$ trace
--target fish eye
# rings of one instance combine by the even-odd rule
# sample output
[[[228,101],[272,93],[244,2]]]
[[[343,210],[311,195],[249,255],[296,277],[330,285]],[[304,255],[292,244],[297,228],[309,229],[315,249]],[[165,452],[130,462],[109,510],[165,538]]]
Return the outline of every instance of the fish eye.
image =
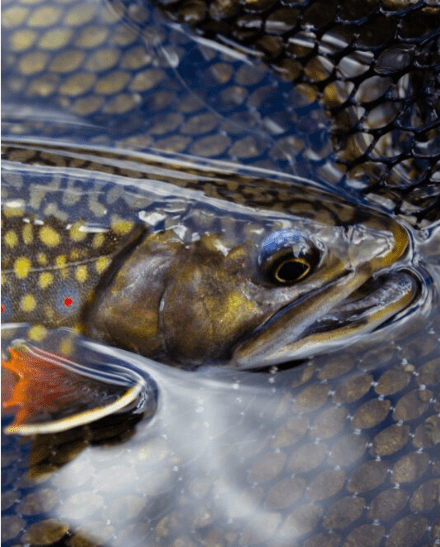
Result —
[[[320,252],[311,240],[306,237],[296,230],[289,229],[285,229],[274,232],[263,241],[259,258],[259,263],[266,278],[274,282],[281,284],[289,284],[294,283],[306,277],[319,262]]]
[[[305,260],[300,258],[291,257],[289,258],[283,258],[277,266],[273,268],[273,277],[280,283],[286,283],[298,281],[303,278],[309,273],[311,266]]]

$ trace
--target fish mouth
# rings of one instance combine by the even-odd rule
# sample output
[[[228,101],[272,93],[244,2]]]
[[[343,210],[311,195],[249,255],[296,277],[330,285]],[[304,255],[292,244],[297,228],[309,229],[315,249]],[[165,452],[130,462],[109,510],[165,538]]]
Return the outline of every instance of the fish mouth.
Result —
[[[408,269],[399,269],[386,272],[379,272],[361,283],[354,272],[345,274],[331,286],[320,289],[298,301],[287,305],[276,313],[234,350],[232,361],[232,365],[242,369],[262,368],[312,356],[324,351],[354,342],[363,334],[377,330],[403,316],[421,293],[421,282],[416,273]]]
[[[335,307],[332,312],[319,319],[304,332],[304,336],[336,330],[347,324],[356,325],[370,324],[372,320],[377,314],[386,315],[389,320],[390,312],[394,315],[402,310],[402,304],[405,309],[409,295],[411,303],[418,291],[418,281],[408,271],[399,271],[389,275],[381,275],[376,278],[369,280],[340,305]]]

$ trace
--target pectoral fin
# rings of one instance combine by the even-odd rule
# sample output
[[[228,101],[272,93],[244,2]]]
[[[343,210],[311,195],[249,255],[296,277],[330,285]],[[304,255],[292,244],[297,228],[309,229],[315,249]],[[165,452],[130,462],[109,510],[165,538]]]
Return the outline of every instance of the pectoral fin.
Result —
[[[118,375],[118,366],[110,366],[104,371],[75,363],[62,356],[42,350],[27,343],[22,342],[9,350],[9,361],[2,360],[2,366],[16,376],[17,380],[9,400],[2,403],[2,409],[18,407],[13,423],[5,429],[6,433],[28,435],[40,433],[55,433],[93,422],[123,409],[136,402],[146,388],[146,381],[139,375],[134,373],[129,379],[126,374],[122,376]]]

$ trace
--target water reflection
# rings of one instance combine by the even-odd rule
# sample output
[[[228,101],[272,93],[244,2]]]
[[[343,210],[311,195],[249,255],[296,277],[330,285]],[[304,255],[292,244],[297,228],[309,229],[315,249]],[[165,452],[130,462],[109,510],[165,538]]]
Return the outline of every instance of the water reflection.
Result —
[[[60,540],[73,544],[83,538],[95,544],[122,545],[154,544],[159,545],[288,545],[332,541],[331,545],[351,541],[362,546],[373,537],[375,546],[388,533],[387,545],[411,545],[433,536],[437,507],[439,430],[437,393],[440,377],[438,308],[427,314],[423,309],[389,331],[387,341],[378,334],[348,350],[327,355],[278,373],[247,373],[208,367],[195,373],[178,370],[130,354],[77,338],[78,352],[99,355],[100,360],[124,360],[127,366],[151,376],[158,386],[158,406],[153,418],[140,420],[122,415],[54,436],[38,436],[24,444],[30,449],[29,463],[16,438],[7,439],[4,454],[5,471],[4,498],[10,502],[4,517],[5,538],[13,542],[18,530],[24,528],[22,541],[39,544]],[[21,456],[7,460],[17,449]],[[21,475],[28,465],[28,477]]]

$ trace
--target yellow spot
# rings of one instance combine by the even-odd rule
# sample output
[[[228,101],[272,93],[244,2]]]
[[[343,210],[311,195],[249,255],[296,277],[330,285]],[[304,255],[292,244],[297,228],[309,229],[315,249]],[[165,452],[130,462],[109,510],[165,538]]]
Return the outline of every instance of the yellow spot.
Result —
[[[59,89],[59,93],[63,95],[73,96],[72,97],[81,95],[86,92],[91,88],[94,83],[96,78],[94,74],[80,73],[76,73],[63,82]]]
[[[2,211],[4,216],[9,218],[10,217],[23,216],[24,214],[24,209],[19,205],[15,204],[11,205],[7,203],[4,206],[3,211]]]
[[[18,242],[18,238],[15,232],[11,230],[5,234],[4,239],[5,243],[7,246],[12,248],[15,247]]]
[[[88,96],[86,97],[78,98],[74,103],[71,108],[76,114],[83,115],[88,115],[98,111],[104,101],[103,97],[95,96]]]
[[[84,222],[80,221],[78,221],[71,226],[69,230],[69,235],[71,240],[77,242],[83,241],[87,236],[87,232],[83,230],[84,224]]]
[[[34,51],[22,57],[19,60],[18,65],[20,72],[24,75],[32,75],[42,71],[45,67],[49,58],[48,54],[40,51]]]
[[[29,329],[28,333],[28,337],[33,340],[36,341],[42,341],[47,335],[47,329],[42,325],[34,325]]]
[[[105,240],[105,236],[104,233],[100,232],[98,232],[93,236],[92,245],[94,249],[97,249],[102,246]]]
[[[115,215],[112,219],[111,227],[114,232],[118,235],[124,235],[128,233],[133,227],[134,223],[135,222],[131,221],[124,220],[116,216]]]
[[[97,273],[100,274],[110,265],[111,259],[108,257],[104,256],[98,258],[95,263],[95,268]]]
[[[108,48],[105,48],[94,51],[88,59],[86,64],[86,68],[92,72],[101,71],[107,70],[113,67],[117,63],[120,54],[118,50]]]
[[[56,266],[59,270],[59,275],[65,279],[68,275],[68,270],[66,266],[67,265],[66,256],[64,255],[58,255],[55,260]]]
[[[130,79],[130,74],[125,72],[116,70],[104,76],[96,83],[95,90],[98,94],[111,95],[118,92],[122,91]]]
[[[83,28],[81,34],[76,40],[75,44],[78,48],[83,49],[83,48],[92,49],[99,45],[105,41],[108,35],[109,30],[105,27],[93,26],[88,26]]]
[[[39,254],[38,252],[37,259],[38,263],[43,266],[47,265],[47,258],[45,254],[41,252]]]
[[[31,244],[33,241],[33,230],[31,225],[29,224],[25,224],[23,228],[22,234],[23,242],[27,245]]]
[[[72,35],[71,29],[61,28],[54,28],[56,29],[51,29],[45,33],[43,37],[40,39],[39,46],[40,48],[47,49],[56,50],[67,44]]]
[[[39,284],[40,288],[44,289],[51,285],[53,281],[53,274],[49,272],[42,272],[39,277]]]
[[[32,294],[28,294],[24,296],[23,296],[20,302],[20,307],[22,311],[26,312],[30,312],[34,310],[36,306],[36,301]]]
[[[88,274],[87,267],[84,265],[80,265],[76,270],[75,274],[75,278],[80,282],[84,282],[87,280]]]
[[[40,231],[39,236],[41,241],[46,245],[50,247],[54,247],[58,245],[61,241],[61,237],[52,227],[48,226],[43,226]]]
[[[24,257],[19,257],[14,263],[14,270],[15,274],[19,279],[23,279],[26,278],[30,270],[32,265],[31,262],[28,258]]]
[[[80,253],[78,249],[73,249],[70,254],[71,261],[72,260],[76,260],[80,257]]]
[[[82,4],[78,4],[73,7],[67,14],[64,19],[64,23],[67,25],[76,26],[84,25],[83,24],[92,20],[95,15],[96,11],[96,7],[94,5]]]
[[[121,114],[130,110],[137,104],[137,98],[135,94],[129,93],[122,93],[115,96],[103,107],[103,112],[111,114]]]
[[[55,263],[56,261],[56,266],[59,268],[64,268],[66,265],[66,256],[64,255],[58,255],[56,258]]]
[[[13,33],[10,39],[10,46],[11,50],[19,52],[23,51],[31,47],[35,41],[37,37],[37,33],[29,29],[25,29]]]
[[[2,271],[1,273],[1,285],[3,285],[6,281],[6,277]]]
[[[73,71],[79,67],[84,60],[84,53],[80,51],[76,50],[71,50],[68,50],[60,53],[54,57],[49,66],[49,71],[57,73],[68,73]]]
[[[19,26],[25,19],[29,13],[29,8],[20,6],[11,6],[10,8],[2,10],[2,27],[7,28],[13,28]]]
[[[70,356],[73,352],[73,345],[72,340],[70,337],[66,337],[60,342],[59,349],[60,353],[61,353],[66,356]]]

